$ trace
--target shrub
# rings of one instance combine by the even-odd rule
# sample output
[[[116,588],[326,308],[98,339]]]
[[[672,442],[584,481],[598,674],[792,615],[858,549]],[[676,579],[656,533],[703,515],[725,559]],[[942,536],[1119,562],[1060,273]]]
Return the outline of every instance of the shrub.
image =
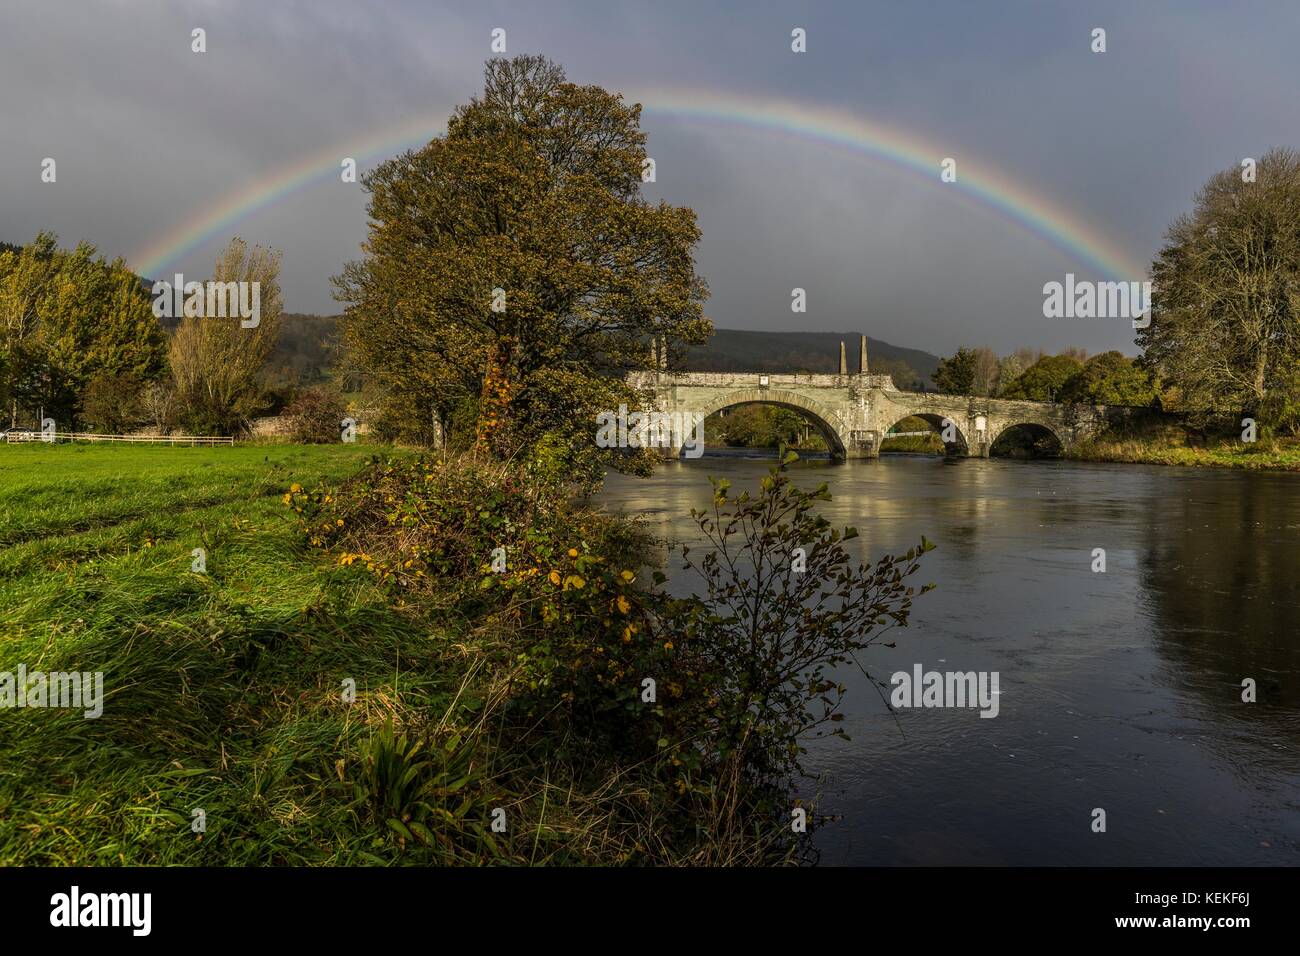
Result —
[[[141,394],[142,414],[144,422],[163,434],[170,432],[178,422],[178,411],[174,388],[170,382],[164,380],[150,384]]]
[[[711,548],[698,559],[683,547],[684,563],[704,580],[705,594],[684,600],[664,601],[659,626],[677,640],[707,690],[710,708],[709,735],[702,753],[737,766],[757,779],[779,781],[803,772],[799,759],[805,738],[828,734],[844,737],[839,710],[846,687],[828,676],[833,669],[848,662],[863,668],[858,655],[881,642],[888,631],[907,624],[915,589],[904,580],[919,570],[918,558],[934,546],[923,538],[903,555],[884,555],[875,564],[853,563],[844,543],[857,537],[856,528],[834,529],[813,507],[831,497],[825,482],[811,492],[792,485],[787,468],[798,457],[792,452],[762,480],[759,493],[731,496],[727,480],[713,480],[713,508],[692,513]]]
[[[466,675],[462,698],[483,706],[474,722],[497,749],[482,758],[495,766],[544,767],[600,806],[601,827],[634,835],[635,851],[620,844],[619,861],[635,858],[658,862],[770,862],[799,850],[788,825],[788,797],[807,735],[841,732],[838,708],[845,688],[829,675],[908,620],[913,589],[904,582],[929,544],[854,569],[843,543],[857,533],[835,531],[812,509],[830,493],[794,489],[783,462],[763,483],[759,494],[730,497],[725,481],[716,483],[713,510],[696,518],[715,548],[698,560],[686,551],[687,563],[703,576],[706,593],[679,600],[661,589],[665,576],[643,570],[649,540],[634,523],[580,506],[568,481],[544,481],[528,464],[426,456],[374,463],[341,488],[307,490],[295,485],[284,495],[309,545],[328,554],[342,580],[357,574],[386,588],[395,604],[454,633],[452,666]],[[436,785],[423,744],[386,730],[366,755],[366,778],[357,792],[396,835],[424,842],[420,828],[446,819],[421,792]],[[806,572],[791,575],[789,555],[796,546],[806,549]]]
[[[128,374],[99,374],[91,380],[82,395],[80,406],[80,415],[82,422],[94,430],[108,434],[123,434],[138,426],[145,417],[141,398],[142,386],[138,378]]]
[[[340,439],[342,423],[347,414],[346,404],[338,392],[322,387],[314,387],[301,392],[284,411],[289,424],[289,435],[294,442],[305,444],[319,444],[335,442]]]

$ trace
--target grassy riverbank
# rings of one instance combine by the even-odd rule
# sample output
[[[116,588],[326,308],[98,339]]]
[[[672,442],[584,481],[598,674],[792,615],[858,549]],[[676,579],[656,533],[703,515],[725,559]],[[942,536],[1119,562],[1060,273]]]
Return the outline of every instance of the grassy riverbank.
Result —
[[[338,487],[383,449],[351,445],[238,447],[225,449],[30,445],[0,449],[0,672],[104,672],[103,715],[87,720],[80,709],[0,709],[0,865],[204,865],[456,863],[618,863],[654,855],[643,839],[657,828],[628,825],[652,809],[637,773],[592,757],[587,768],[565,761],[553,743],[480,731],[513,702],[499,632],[460,599],[433,610],[404,605],[365,561],[342,561],[309,545],[291,489]],[[500,806],[509,815],[506,833],[491,831],[492,812]],[[195,547],[205,550],[206,574],[191,571]],[[490,510],[491,490],[479,483],[475,493]],[[194,833],[195,811],[202,811],[204,833]],[[436,803],[426,818],[414,808]]]
[[[1171,424],[1153,424],[1123,432],[1107,434],[1079,443],[1065,456],[1075,460],[1152,464],[1173,466],[1229,468],[1256,470],[1300,471],[1300,439],[1263,439],[1253,442],[1244,442],[1238,437],[1212,437],[1194,440],[1181,426]]]
[[[728,710],[718,690],[726,681],[691,637],[653,633],[655,610],[636,559],[644,543],[634,524],[584,508],[507,466],[449,462],[356,445],[193,448],[0,445],[0,675],[103,672],[102,715],[87,720],[81,708],[6,705],[0,712],[0,865],[755,864],[791,858],[788,804],[763,804],[713,741]],[[509,572],[496,575],[488,564],[496,544],[509,556]],[[645,674],[658,675],[661,699],[645,703]],[[204,551],[203,574],[192,569],[196,547]]]

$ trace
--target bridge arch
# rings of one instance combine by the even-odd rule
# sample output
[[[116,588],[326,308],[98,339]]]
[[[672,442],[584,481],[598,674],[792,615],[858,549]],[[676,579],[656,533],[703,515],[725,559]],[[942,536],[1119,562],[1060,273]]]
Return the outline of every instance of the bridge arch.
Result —
[[[755,388],[733,391],[710,400],[702,406],[684,410],[701,414],[705,417],[728,408],[749,404],[766,404],[789,409],[800,413],[823,437],[833,459],[842,460],[846,458],[846,444],[842,425],[836,413],[820,403],[794,391],[765,388]]]
[[[1047,439],[1054,446],[1048,454],[1061,455],[1067,447],[1067,440],[1057,426],[1048,422],[1029,420],[1018,420],[1014,419],[1000,425],[990,436],[989,448],[990,454],[1001,439],[1013,437],[1013,433],[1020,431],[1028,438],[1040,441]]]
[[[955,440],[951,442],[944,441],[945,454],[949,456],[963,456],[969,453],[969,443],[957,419],[939,412],[909,411],[896,420],[881,437],[882,442],[888,438],[890,433],[902,422],[909,418],[917,418],[923,420],[932,427],[942,440],[946,422],[951,422]]]

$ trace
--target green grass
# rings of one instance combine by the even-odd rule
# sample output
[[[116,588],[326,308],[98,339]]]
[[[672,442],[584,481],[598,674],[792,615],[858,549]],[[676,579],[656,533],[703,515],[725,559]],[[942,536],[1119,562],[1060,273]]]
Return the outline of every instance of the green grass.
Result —
[[[304,548],[280,497],[294,481],[306,485],[352,475],[375,450],[364,446],[182,448],[0,445],[0,671],[104,671],[105,703],[100,719],[57,709],[0,709],[0,864],[228,864],[389,862],[392,841],[360,824],[348,806],[356,762],[375,726],[408,707],[438,713],[457,691],[458,679],[430,663],[445,651],[447,638],[417,627],[361,574],[326,565]],[[206,549],[207,574],[191,573],[191,550]],[[342,702],[342,682],[355,679],[359,697],[351,707]],[[190,832],[193,809],[206,811],[207,833]]]
[[[1251,443],[1222,438],[1191,445],[1181,429],[1173,426],[1141,428],[1132,434],[1106,435],[1092,440],[1081,442],[1068,452],[1067,457],[1082,460],[1151,464],[1192,467],[1221,467],[1254,470],[1300,471],[1300,439],[1263,439]]]

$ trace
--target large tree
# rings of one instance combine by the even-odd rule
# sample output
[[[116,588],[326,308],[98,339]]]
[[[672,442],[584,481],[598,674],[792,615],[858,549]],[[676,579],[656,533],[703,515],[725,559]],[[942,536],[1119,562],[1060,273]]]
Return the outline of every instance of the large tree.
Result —
[[[1021,374],[1043,357],[1042,351],[1021,347],[1011,354],[999,359],[995,380],[993,395],[1001,396]]]
[[[1092,357],[1085,362],[1082,369],[1065,382],[1058,397],[1062,402],[1137,407],[1151,406],[1157,401],[1158,391],[1150,370],[1138,366],[1129,358],[1117,351],[1109,351]]]
[[[1001,392],[1002,398],[1053,402],[1061,399],[1065,385],[1083,369],[1082,362],[1070,355],[1063,354],[1056,356],[1044,356],[1026,370]]]
[[[371,223],[363,261],[350,263],[336,280],[337,298],[346,303],[345,340],[365,373],[413,423],[453,421],[455,411],[469,409],[479,447],[502,455],[556,432],[593,443],[595,410],[635,400],[616,373],[650,366],[649,343],[657,336],[673,343],[702,343],[712,329],[701,313],[706,287],[694,272],[693,249],[700,235],[691,209],[647,202],[641,193],[646,138],[639,128],[640,107],[598,87],[569,84],[561,68],[540,56],[488,61],[483,95],[454,111],[446,135],[380,165],[365,177]]]
[[[1300,349],[1300,155],[1293,149],[1274,149],[1260,159],[1251,177],[1249,169],[1235,166],[1215,174],[1197,194],[1194,209],[1174,222],[1154,266],[1151,324],[1137,334],[1144,361],[1170,385],[1180,407],[1192,411],[1258,411],[1274,390],[1288,387]]]
[[[955,395],[974,395],[979,361],[976,350],[961,347],[952,357],[941,359],[933,376],[933,381],[940,392]]]

